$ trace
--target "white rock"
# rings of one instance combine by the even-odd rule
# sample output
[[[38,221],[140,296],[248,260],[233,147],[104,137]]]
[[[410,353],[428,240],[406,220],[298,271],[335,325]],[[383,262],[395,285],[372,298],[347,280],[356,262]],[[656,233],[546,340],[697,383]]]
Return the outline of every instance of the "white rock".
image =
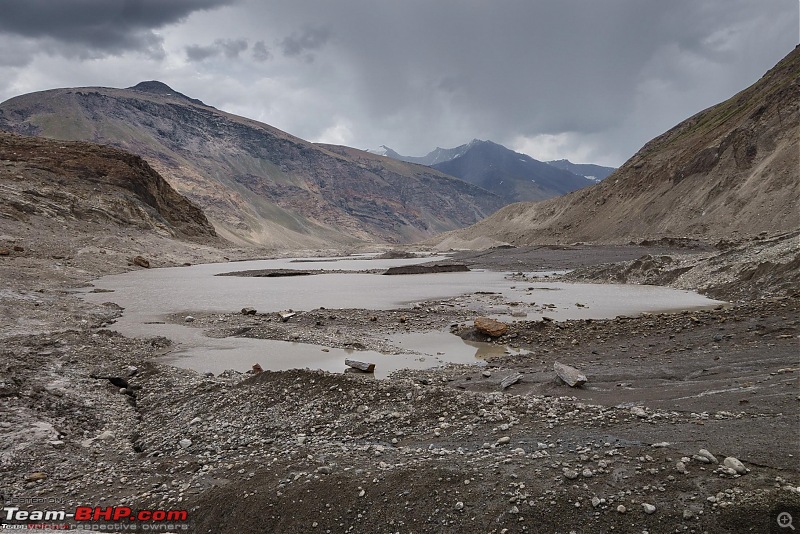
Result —
[[[645,418],[647,417],[647,413],[646,412],[643,408],[638,406],[633,406],[630,410],[632,414],[636,416],[641,418]]]
[[[504,437],[500,437],[497,441],[497,444],[506,444],[510,442],[511,440],[512,439],[508,436],[502,436]]]
[[[195,318],[193,316],[189,315],[184,318],[185,323],[186,322],[194,322],[195,320]]]
[[[179,441],[180,448],[181,447],[185,449],[191,446],[192,445],[192,441],[189,439],[184,438]]]
[[[711,463],[717,464],[718,462],[717,458],[711,453],[708,450],[704,449],[700,449],[698,453],[698,455],[703,457],[709,460],[710,464]]]
[[[657,508],[653,505],[648,503],[642,503],[642,506],[646,514],[651,514],[655,513],[656,509]]]
[[[621,513],[622,514],[626,513],[627,510],[625,506],[623,505],[619,505],[617,508],[617,512]]]
[[[594,496],[591,501],[593,507],[597,507],[601,504],[601,500],[596,496]]]
[[[455,504],[455,509],[458,510],[463,510],[464,506],[464,503],[460,501]]]
[[[723,461],[723,465],[729,468],[735,470],[739,474],[746,474],[747,470],[745,466],[738,459],[734,457],[728,457]]]

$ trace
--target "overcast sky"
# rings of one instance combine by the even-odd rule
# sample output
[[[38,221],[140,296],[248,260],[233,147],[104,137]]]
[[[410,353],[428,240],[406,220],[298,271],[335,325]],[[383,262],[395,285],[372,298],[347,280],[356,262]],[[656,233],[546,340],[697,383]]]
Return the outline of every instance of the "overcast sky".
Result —
[[[154,78],[185,94],[227,111],[259,120],[306,139],[372,149],[384,144],[406,155],[422,155],[437,146],[451,148],[476,138],[493,140],[542,160],[567,157],[573,161],[620,165],[647,141],[691,115],[746,88],[794,48],[800,39],[799,0],[121,0],[2,0],[0,18],[0,100],[42,89],[83,86],[127,87]]]

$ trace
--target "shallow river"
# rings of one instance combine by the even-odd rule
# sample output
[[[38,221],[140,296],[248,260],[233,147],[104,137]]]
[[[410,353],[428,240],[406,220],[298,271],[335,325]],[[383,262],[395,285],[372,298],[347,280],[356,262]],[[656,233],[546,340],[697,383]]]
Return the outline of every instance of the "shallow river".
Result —
[[[256,269],[349,270],[385,269],[392,266],[415,264],[442,258],[387,260],[359,256],[347,258],[262,260],[136,271],[104,277],[93,282],[95,287],[115,291],[111,293],[82,293],[83,298],[94,303],[115,302],[126,310],[112,328],[127,336],[166,336],[178,345],[165,361],[178,366],[217,373],[227,369],[247,370],[257,361],[264,369],[316,368],[340,373],[347,357],[376,363],[376,376],[381,377],[398,368],[426,368],[448,363],[480,363],[482,359],[512,349],[479,343],[468,343],[446,332],[391,336],[392,343],[409,351],[403,355],[386,355],[370,351],[351,351],[298,343],[240,338],[215,339],[204,336],[201,329],[177,324],[153,324],[172,314],[231,313],[250,306],[262,312],[295,310],[359,308],[368,309],[396,309],[419,301],[455,297],[480,291],[498,293],[507,302],[521,303],[512,309],[500,300],[492,313],[503,320],[549,317],[559,320],[592,318],[599,319],[624,315],[712,306],[720,303],[691,292],[653,286],[576,284],[541,281],[521,282],[508,279],[507,274],[487,271],[391,276],[361,273],[333,273],[308,276],[268,278],[228,276],[214,276],[220,273]],[[540,306],[543,302],[553,305],[543,311]]]

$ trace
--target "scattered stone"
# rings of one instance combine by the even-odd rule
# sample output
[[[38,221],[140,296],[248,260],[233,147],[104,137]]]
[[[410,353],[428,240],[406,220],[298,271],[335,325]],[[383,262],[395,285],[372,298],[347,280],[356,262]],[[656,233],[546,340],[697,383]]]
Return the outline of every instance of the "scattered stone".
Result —
[[[9,249],[5,248],[0,248],[0,256],[9,256],[11,252]]]
[[[279,312],[279,316],[282,322],[288,322],[289,319],[297,315],[296,312],[290,311],[286,311],[288,312]]]
[[[686,520],[692,519],[694,517],[694,513],[690,510],[688,509],[684,509],[682,515],[683,519]]]
[[[464,508],[464,503],[460,501],[456,503],[454,508],[459,511],[463,510]]]
[[[179,443],[180,447],[185,449],[189,448],[192,444],[192,440],[185,438],[179,441]]]
[[[249,373],[254,374],[259,374],[265,371],[263,369],[258,362],[252,366],[251,372],[250,370]]]
[[[630,410],[632,414],[636,416],[641,418],[645,418],[647,417],[647,413],[644,408],[638,406],[634,406]]]
[[[149,260],[148,260],[142,256],[136,256],[131,260],[134,265],[145,268],[150,268],[150,264]]]
[[[642,503],[642,506],[645,513],[649,515],[655,513],[656,509],[657,508],[653,505],[648,503]]]
[[[47,474],[43,472],[34,472],[26,476],[25,480],[28,482],[33,482],[40,481],[44,480],[48,478]]]
[[[577,369],[568,365],[557,362],[556,361],[553,366],[554,370],[562,381],[571,387],[579,387],[587,382],[587,377]]]
[[[676,470],[682,474],[686,474],[687,472],[686,466],[684,462],[680,461],[679,460],[676,464]]]
[[[747,474],[747,469],[737,458],[733,457],[728,457],[724,459],[723,464],[726,467],[735,471],[739,474]]]
[[[593,472],[590,468],[584,468],[581,474],[582,474],[582,476],[586,478],[590,478],[592,477],[594,473]]]
[[[564,468],[563,471],[564,477],[570,480],[572,480],[577,479],[579,475],[577,471],[572,469]]]
[[[699,456],[709,461],[705,463],[712,463],[717,464],[718,462],[717,458],[711,453],[708,450],[704,449],[700,449],[697,456]]]
[[[515,373],[506,377],[501,380],[500,386],[501,390],[505,390],[512,385],[518,383],[523,377],[523,375],[519,373]]]
[[[624,505],[619,505],[616,510],[617,510],[618,513],[622,514],[626,513],[627,509],[626,508]]]
[[[591,503],[594,508],[596,508],[601,505],[601,500],[597,496],[593,496],[591,500]]]
[[[492,337],[498,337],[507,333],[509,329],[508,324],[486,317],[479,317],[474,320],[474,324],[477,331],[485,335]]]
[[[498,445],[507,444],[511,441],[511,438],[508,436],[503,436],[498,439],[497,442]]]
[[[189,315],[184,318],[184,322],[190,323],[195,321],[195,319],[193,316]]]
[[[349,359],[345,359],[345,364],[349,367],[353,368],[366,373],[374,373],[375,365],[374,363],[363,362]]]
[[[244,315],[255,315],[257,311],[255,308],[249,307],[245,307],[241,309],[241,314]]]
[[[491,372],[487,371],[483,371],[482,374],[482,375],[484,378],[488,378],[492,376]]]

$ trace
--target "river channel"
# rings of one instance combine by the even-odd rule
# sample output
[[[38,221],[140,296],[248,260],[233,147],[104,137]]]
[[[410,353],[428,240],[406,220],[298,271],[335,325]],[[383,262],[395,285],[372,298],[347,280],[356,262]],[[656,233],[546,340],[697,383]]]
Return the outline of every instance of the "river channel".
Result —
[[[285,310],[338,309],[358,308],[380,310],[398,309],[420,301],[450,298],[479,292],[492,292],[501,297],[492,315],[504,320],[532,319],[541,318],[543,311],[532,304],[546,300],[550,305],[545,314],[555,320],[611,318],[615,316],[715,306],[720,303],[692,292],[654,286],[561,283],[548,281],[542,273],[524,273],[530,277],[542,276],[533,283],[513,280],[508,273],[483,271],[387,276],[380,274],[383,269],[443,259],[439,257],[387,260],[361,255],[342,258],[296,258],[222,263],[136,271],[103,277],[93,282],[94,288],[114,291],[99,293],[84,292],[81,296],[92,303],[115,302],[124,308],[124,313],[111,328],[127,336],[136,337],[164,336],[175,342],[175,349],[162,361],[201,372],[218,373],[226,369],[247,370],[257,361],[265,369],[311,368],[342,372],[345,358],[351,357],[376,363],[376,376],[382,377],[399,368],[428,368],[450,363],[481,363],[485,357],[514,349],[483,343],[468,343],[447,332],[401,334],[392,337],[393,344],[406,350],[407,354],[389,355],[371,351],[353,351],[300,343],[232,337],[221,339],[206,337],[200,328],[165,322],[166,318],[175,314],[230,313],[246,307],[256,308],[260,312],[277,312]],[[260,277],[215,276],[222,273],[262,269],[282,269],[332,271],[317,275],[268,278]],[[504,302],[517,302],[512,319],[510,309]]]

